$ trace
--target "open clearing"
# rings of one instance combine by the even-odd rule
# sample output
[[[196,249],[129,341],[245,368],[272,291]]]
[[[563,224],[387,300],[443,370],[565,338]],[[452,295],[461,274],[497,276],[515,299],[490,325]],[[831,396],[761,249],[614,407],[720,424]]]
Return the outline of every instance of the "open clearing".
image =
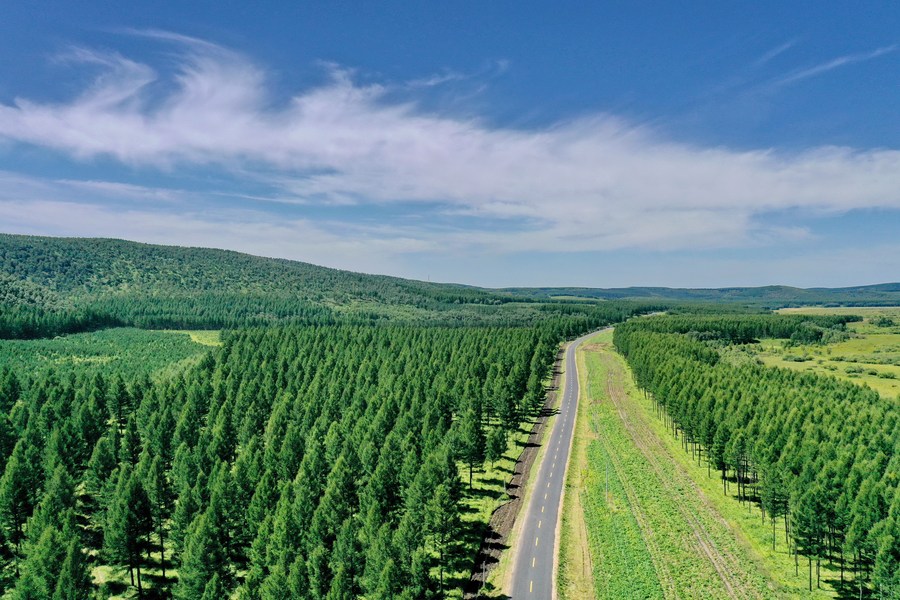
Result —
[[[786,309],[782,312],[797,314],[857,314],[865,319],[861,322],[847,324],[852,337],[848,340],[828,345],[810,345],[790,346],[779,340],[763,340],[759,347],[758,357],[767,365],[825,374],[868,386],[887,398],[894,399],[900,397],[900,307],[845,308],[814,308]],[[874,324],[880,318],[892,319],[894,326],[879,326]]]
[[[586,367],[582,372],[583,398],[566,498],[566,515],[559,590],[563,598],[584,598],[583,592],[590,584],[595,598],[823,598],[832,595],[824,590],[807,593],[805,576],[795,577],[783,543],[772,553],[770,528],[762,524],[758,509],[751,512],[721,491],[720,483],[681,450],[680,442],[666,433],[662,421],[656,418],[651,402],[635,389],[623,359],[613,351],[608,333],[585,345],[580,359]],[[585,559],[580,558],[586,537],[593,582],[586,581]],[[583,508],[583,525],[578,520],[577,504]],[[587,534],[578,533],[582,525]]]

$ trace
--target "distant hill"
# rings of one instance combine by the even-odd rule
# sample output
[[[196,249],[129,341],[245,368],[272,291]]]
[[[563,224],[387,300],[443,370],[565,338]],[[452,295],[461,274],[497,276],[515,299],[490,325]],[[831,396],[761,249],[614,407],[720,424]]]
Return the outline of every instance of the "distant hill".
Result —
[[[169,329],[214,329],[290,323],[315,324],[341,322],[370,323],[384,321],[425,324],[510,326],[556,319],[562,331],[582,331],[586,327],[622,320],[629,315],[665,307],[645,302],[618,303],[601,306],[594,302],[573,305],[462,285],[425,282],[332,269],[295,261],[259,257],[226,250],[153,245],[112,239],[42,237],[0,234],[0,338],[35,338],[117,326]]]
[[[799,288],[786,286],[739,287],[698,289],[684,288],[649,287],[605,288],[556,287],[550,288],[505,288],[498,291],[534,299],[577,298],[604,300],[631,299],[653,299],[684,302],[721,302],[749,304],[767,308],[779,308],[804,305],[849,306],[900,305],[900,283],[884,283],[875,285],[837,288]]]
[[[497,307],[511,301],[534,302],[499,292],[458,285],[432,283],[332,269],[301,262],[259,257],[226,250],[153,245],[112,239],[43,237],[0,234],[0,337],[27,338],[124,325],[148,328],[216,328],[290,322],[374,321],[383,319],[448,320],[447,311],[454,310],[453,319],[469,321],[479,308]]]
[[[296,261],[260,257],[224,250],[154,245],[112,239],[43,237],[0,234],[0,337],[29,338],[124,325],[146,328],[220,328],[290,322],[317,323],[340,321],[372,322],[384,320],[449,324],[525,325],[540,320],[559,318],[571,322],[572,317],[608,322],[639,312],[669,308],[682,303],[722,303],[747,305],[757,309],[804,305],[900,305],[900,283],[836,289],[775,286],[751,288],[686,289],[654,287],[610,288],[524,288],[490,289],[454,284],[433,283],[332,269]]]
[[[81,298],[112,294],[162,294],[237,293],[251,295],[274,295],[315,302],[342,304],[354,301],[373,301],[386,304],[425,305],[431,303],[465,303],[496,304],[511,300],[510,295],[461,285],[430,283],[378,275],[370,275],[322,267],[302,262],[259,257],[227,250],[155,245],[113,239],[91,238],[57,238],[0,234],[0,286],[18,286],[12,293],[29,297],[44,296],[44,301],[58,302],[60,298]]]

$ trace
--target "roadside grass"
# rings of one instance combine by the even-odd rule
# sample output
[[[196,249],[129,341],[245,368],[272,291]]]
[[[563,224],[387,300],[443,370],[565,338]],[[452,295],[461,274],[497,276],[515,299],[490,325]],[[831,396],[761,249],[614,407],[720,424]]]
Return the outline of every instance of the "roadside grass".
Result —
[[[583,387],[584,377],[579,375],[579,402],[572,445],[563,498],[558,565],[557,589],[560,600],[586,600],[595,598],[593,579],[593,568],[584,507],[584,499],[589,489],[596,484],[597,473],[590,469],[587,454],[588,445],[597,440],[589,425],[590,408]],[[585,371],[583,347],[575,351],[580,374]],[[584,344],[590,344],[597,337],[588,339]]]
[[[663,598],[663,591],[655,574],[652,558],[643,540],[642,533],[620,479],[611,462],[607,439],[599,433],[601,424],[596,419],[598,396],[587,389],[590,382],[605,381],[607,374],[604,365],[593,365],[589,372],[585,354],[598,343],[611,343],[611,332],[605,332],[586,341],[577,354],[579,366],[581,393],[571,466],[567,483],[564,512],[559,581],[559,597],[564,600],[577,600],[591,598]]]
[[[735,554],[742,558],[742,566],[748,570],[757,572],[755,579],[761,577],[768,580],[768,593],[761,597],[784,598],[836,598],[838,593],[829,586],[809,592],[807,575],[801,561],[799,575],[795,574],[795,565],[793,556],[789,554],[784,536],[782,523],[778,522],[776,548],[772,550],[772,525],[768,518],[764,523],[759,508],[752,505],[739,503],[736,496],[723,494],[721,479],[714,473],[709,477],[705,464],[701,465],[682,449],[681,442],[673,437],[662,420],[656,417],[653,402],[635,387],[625,360],[610,348],[610,356],[624,369],[626,394],[630,401],[633,416],[646,423],[667,449],[667,454],[674,459],[697,487],[710,508],[710,516],[719,521],[721,538],[735,549]],[[838,566],[822,562],[822,581],[839,581],[840,577]],[[728,492],[737,491],[731,485]],[[679,498],[669,499],[678,502]],[[681,501],[691,500],[685,497]]]
[[[771,581],[764,565],[731,524],[732,515],[722,513],[710,498],[717,490],[711,477],[708,489],[698,484],[707,477],[704,469],[686,470],[685,463],[693,467],[689,455],[685,458],[678,441],[668,439],[662,423],[654,415],[649,400],[644,400],[632,384],[624,360],[612,351],[609,336],[593,339],[594,345],[585,347],[585,406],[589,408],[591,430],[598,438],[588,442],[587,458],[590,468],[582,492],[597,598],[724,598],[731,597],[764,598],[791,597],[781,586]],[[626,391],[613,402],[606,389],[609,376]],[[741,513],[736,501],[721,499],[735,505],[727,507]],[[606,464],[609,468],[609,494],[606,490]]]

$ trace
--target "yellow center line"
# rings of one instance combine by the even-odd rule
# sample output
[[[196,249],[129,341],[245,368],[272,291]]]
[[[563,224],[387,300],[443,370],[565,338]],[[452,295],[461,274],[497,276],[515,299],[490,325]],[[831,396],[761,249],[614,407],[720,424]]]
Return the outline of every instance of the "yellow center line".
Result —
[[[529,591],[530,593],[533,592],[533,579],[530,583]]]

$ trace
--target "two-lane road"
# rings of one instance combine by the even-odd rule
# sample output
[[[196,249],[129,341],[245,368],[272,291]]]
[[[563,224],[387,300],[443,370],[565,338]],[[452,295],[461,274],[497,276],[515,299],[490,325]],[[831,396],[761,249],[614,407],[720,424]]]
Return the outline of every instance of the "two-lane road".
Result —
[[[524,518],[513,571],[511,593],[513,600],[535,599],[548,600],[554,597],[554,564],[557,551],[556,540],[566,468],[571,448],[578,405],[579,387],[575,352],[578,346],[595,332],[573,341],[568,347],[566,353],[566,379],[565,388],[559,406],[559,411],[535,480],[529,503],[520,518]]]

